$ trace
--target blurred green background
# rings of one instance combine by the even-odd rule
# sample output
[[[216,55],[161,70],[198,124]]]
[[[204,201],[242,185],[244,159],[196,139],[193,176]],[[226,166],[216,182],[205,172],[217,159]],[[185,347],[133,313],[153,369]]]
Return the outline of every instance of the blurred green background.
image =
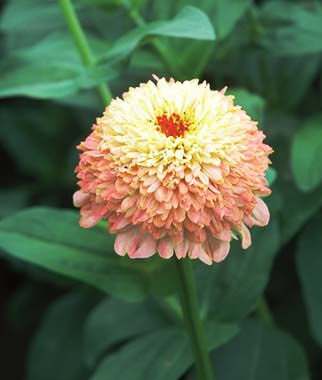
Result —
[[[49,0],[8,0],[1,3],[0,24],[0,115],[1,127],[0,134],[2,170],[0,200],[0,233],[0,238],[7,238],[8,219],[18,211],[35,205],[58,208],[72,208],[72,195],[76,188],[74,169],[77,163],[76,144],[88,134],[95,118],[102,113],[103,104],[96,90],[98,83],[108,82],[114,96],[119,96],[131,86],[150,80],[153,74],[183,80],[197,77],[210,83],[213,89],[220,89],[227,85],[228,90],[264,130],[268,142],[274,149],[272,170],[268,172],[274,194],[268,200],[273,220],[266,230],[256,232],[258,236],[249,255],[241,254],[216,267],[216,279],[211,280],[210,268],[205,269],[209,275],[203,281],[213,281],[209,287],[209,302],[224,310],[218,320],[244,326],[237,338],[214,354],[221,363],[217,369],[219,380],[276,379],[287,380],[322,379],[322,184],[322,100],[321,95],[322,1],[180,0],[73,0],[74,5],[95,56],[96,64],[89,68],[84,67],[69,32],[58,2]],[[8,245],[2,245],[3,251],[0,257],[0,361],[1,380],[90,380],[98,357],[90,351],[89,366],[81,362],[84,324],[89,314],[101,307],[103,315],[125,307],[128,316],[133,312],[113,299],[104,299],[101,292],[7,255]],[[261,341],[243,318],[253,318],[255,305],[263,292],[273,316],[275,329],[284,329],[285,336],[262,335]],[[111,326],[95,325],[93,334],[109,333]],[[124,337],[103,348],[108,353],[115,351]],[[261,359],[254,363],[249,348],[256,346]],[[148,328],[154,331],[156,317],[145,311],[145,317],[152,325]],[[253,377],[245,371],[253,363],[256,367]],[[17,218],[17,230],[24,228]],[[226,301],[230,304],[230,313],[225,309]]]

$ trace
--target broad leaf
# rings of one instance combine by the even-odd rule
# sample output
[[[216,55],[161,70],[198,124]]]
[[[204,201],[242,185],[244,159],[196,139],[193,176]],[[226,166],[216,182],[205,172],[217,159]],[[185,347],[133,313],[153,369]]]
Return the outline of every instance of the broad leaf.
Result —
[[[32,61],[22,61],[22,63],[8,59],[5,69],[2,70],[2,80],[0,90],[0,97],[25,96],[43,99],[54,99],[67,97],[75,94],[82,89],[86,89],[94,87],[103,82],[116,76],[116,72],[109,67],[105,65],[89,68],[84,68],[81,63],[70,64],[65,66],[62,62],[45,63],[40,63]]]
[[[66,28],[66,21],[58,1],[52,0],[45,1],[39,0],[9,0],[3,10],[0,22],[0,30],[12,34],[17,33],[33,35],[33,36],[55,32],[60,29]],[[90,17],[93,13],[96,18],[96,22],[99,23],[99,16],[103,11],[98,7],[93,7],[94,3],[96,5],[103,2],[100,0],[74,0],[73,5],[81,22],[82,25],[86,27],[91,22]],[[24,28],[26,24],[29,28]],[[108,2],[104,0],[104,4]]]
[[[96,306],[90,314],[86,322],[85,329],[85,353],[89,366],[95,364],[105,351],[115,344],[119,343],[150,331],[154,331],[169,324],[169,320],[165,316],[161,309],[154,304],[150,303],[130,303],[114,299],[106,299]]]
[[[53,33],[41,39],[34,44],[32,46],[18,49],[11,53],[11,56],[29,62],[38,62],[42,60],[48,63],[58,65],[62,67],[73,68],[79,71],[83,70],[83,66],[79,52],[72,37],[68,31],[64,32],[59,32]],[[109,44],[105,41],[94,36],[90,33],[87,34],[87,40],[94,55],[98,55],[103,50],[108,49]]]
[[[189,6],[187,6],[180,11],[173,20],[165,21],[156,21],[137,28],[122,37],[117,41],[112,46],[106,53],[100,56],[100,61],[104,60],[119,60],[125,57],[133,51],[140,42],[140,41],[149,36],[162,36],[184,38],[203,40],[214,40],[215,36],[213,28],[206,14],[197,8]]]
[[[231,251],[225,261],[217,265],[206,267],[205,265],[199,266],[198,275],[198,282],[200,289],[201,304],[202,312],[207,315],[216,320],[224,322],[232,322],[243,318],[254,308],[258,300],[265,288],[269,279],[270,271],[274,257],[279,247],[279,231],[277,222],[274,218],[267,227],[255,229],[254,227],[251,232],[253,241],[252,246],[246,250],[242,250],[239,246],[240,242],[233,242]]]
[[[93,306],[93,299],[73,293],[63,297],[51,305],[45,315],[41,325],[32,341],[28,356],[27,373],[26,380],[86,380],[89,374],[82,359],[83,355],[83,340],[82,333],[84,320]]]
[[[300,237],[297,255],[297,268],[302,286],[302,290],[308,313],[312,334],[322,348],[322,327],[321,323],[322,317],[322,289],[321,284],[322,262],[321,248],[322,246],[322,217],[320,215],[312,219]]]
[[[277,173],[275,169],[271,167],[267,169],[266,174],[266,178],[268,182],[269,187],[270,186],[275,182],[277,175]]]
[[[231,48],[231,54],[225,54],[221,61],[215,63],[216,67],[216,75],[223,75],[223,84],[226,85],[227,81],[226,77],[232,77],[236,86],[246,88],[250,91],[263,97],[266,101],[267,106],[274,109],[286,111],[291,108],[295,108],[300,103],[302,108],[305,96],[313,81],[319,71],[320,58],[318,55],[310,56],[309,60],[306,56],[288,57],[272,55],[271,52],[261,49],[245,48],[244,43]],[[243,35],[242,31],[238,32]]]
[[[56,98],[68,96],[76,93],[78,89],[77,80],[77,73],[70,69],[63,69],[59,67],[44,65],[39,65],[35,66],[31,64],[30,65],[13,68],[12,70],[2,73],[2,81],[0,91],[0,97],[22,96],[26,96],[38,98]]]
[[[271,53],[279,55],[299,55],[317,53],[322,52],[322,46],[320,42],[322,35],[322,6],[317,2],[313,2],[309,4],[299,4],[282,1],[274,1],[272,2],[267,2],[261,11],[260,18],[261,23],[264,27],[264,35],[261,40],[263,44]]]
[[[144,298],[153,284],[158,281],[167,283],[167,290],[171,289],[171,278],[172,262],[163,260],[156,256],[148,260],[137,261],[118,256],[113,250],[114,238],[107,233],[105,229],[99,226],[89,229],[81,229],[78,224],[78,214],[72,211],[58,210],[47,208],[32,208],[20,212],[4,219],[0,223],[0,247],[11,255],[55,272],[89,284],[103,291],[125,299],[135,300]],[[168,270],[164,269],[168,265]]]
[[[317,115],[305,122],[300,130],[296,134],[292,143],[291,160],[292,171],[297,185],[302,191],[310,191],[312,190],[322,183],[322,115]]]
[[[252,0],[233,0],[229,1],[223,0],[216,0],[209,2],[214,8],[213,17],[215,29],[218,34],[218,39],[223,39],[228,36],[233,29],[235,25],[251,5]]]
[[[158,331],[139,338],[132,341],[124,346],[117,352],[107,357],[101,363],[93,375],[90,380],[120,379],[133,380],[142,380],[143,378],[157,380],[177,380],[193,363],[193,359],[189,339],[182,329],[176,328],[165,328]],[[236,327],[232,325],[225,325],[209,324],[207,327],[207,336],[209,345],[209,349],[213,349],[225,343],[233,337],[238,331]]]
[[[244,89],[240,88],[235,88],[229,89],[228,94],[231,94],[235,96],[235,100],[234,103],[241,106],[249,115],[252,119],[260,123],[259,127],[262,128],[262,123],[265,105],[265,102],[263,98]]]
[[[41,29],[50,27],[54,29],[63,26],[65,21],[61,11],[55,2],[50,1],[44,2],[40,0],[12,0],[7,3],[2,15],[0,25],[0,29],[6,32],[13,32],[21,29],[25,31],[24,25],[28,25],[32,29]]]
[[[292,238],[300,229],[319,209],[322,205],[322,186],[319,187],[311,193],[304,193],[298,190],[295,186],[290,183],[285,181],[278,185],[280,190],[281,198],[280,216],[281,220],[281,241],[283,245]]]
[[[213,362],[216,372],[216,378],[219,380],[291,380],[310,380],[308,365],[303,351],[299,344],[290,336],[283,332],[275,328],[267,327],[255,321],[249,320],[242,324],[241,329],[241,333],[225,346],[214,352],[213,357]]]

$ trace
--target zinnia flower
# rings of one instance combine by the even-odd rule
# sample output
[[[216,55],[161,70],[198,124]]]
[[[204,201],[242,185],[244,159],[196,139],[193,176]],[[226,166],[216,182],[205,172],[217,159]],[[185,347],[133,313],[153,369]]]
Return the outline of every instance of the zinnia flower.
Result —
[[[181,82],[156,78],[157,84],[150,81],[123,94],[123,98],[114,99],[94,126],[91,134],[77,148],[82,151],[79,164],[76,170],[80,188],[74,195],[74,205],[81,208],[80,226],[90,228],[101,220],[107,220],[109,231],[117,234],[115,242],[115,252],[122,256],[127,254],[132,258],[147,258],[158,252],[161,257],[167,259],[175,255],[180,259],[187,256],[193,259],[198,258],[207,264],[223,261],[229,251],[231,239],[241,237],[243,249],[250,246],[251,239],[248,227],[266,225],[269,220],[268,208],[260,197],[270,194],[264,174],[270,162],[268,157],[272,149],[263,143],[264,135],[241,107],[233,104],[234,96],[225,96],[225,89],[219,92],[211,90],[207,83],[195,80]]]

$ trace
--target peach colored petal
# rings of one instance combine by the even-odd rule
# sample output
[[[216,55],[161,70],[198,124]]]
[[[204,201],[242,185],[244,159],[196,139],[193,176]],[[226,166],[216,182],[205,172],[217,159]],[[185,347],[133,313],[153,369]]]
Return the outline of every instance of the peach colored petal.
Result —
[[[101,220],[101,216],[99,215],[85,215],[87,216],[82,216],[79,223],[81,227],[86,228],[90,228],[94,226]]]
[[[253,211],[252,215],[254,222],[255,220],[254,224],[258,226],[265,226],[269,223],[270,215],[268,208],[264,201],[260,198],[257,198],[257,203],[254,208]]]
[[[178,259],[185,258],[188,250],[188,241],[185,239],[183,239],[180,243],[175,246],[175,252]]]
[[[174,252],[173,246],[172,242],[170,238],[162,238],[158,243],[158,251],[161,257],[165,259],[168,259],[172,257]]]
[[[75,207],[81,207],[89,200],[90,196],[88,193],[85,193],[81,190],[77,190],[73,195],[73,203]]]
[[[211,265],[213,262],[212,258],[207,254],[203,248],[200,249],[199,259],[203,262],[208,265]]]
[[[242,225],[241,231],[242,239],[242,248],[245,249],[250,248],[248,247],[252,244],[250,232],[248,228],[243,224]]]
[[[190,242],[189,247],[189,257],[192,259],[196,259],[200,256],[201,252],[201,244],[192,242]]]
[[[218,263],[224,260],[227,256],[229,252],[230,248],[230,243],[228,242],[219,241],[219,242],[216,248],[212,251],[212,255],[213,261],[217,262]]]
[[[136,228],[132,228],[131,230],[117,234],[114,245],[114,251],[121,256],[127,255],[125,254],[128,253],[128,250],[134,237],[138,232]]]
[[[156,251],[157,244],[150,234],[146,234],[141,240],[138,247],[136,251],[129,256],[132,258],[147,258],[153,255]]]
[[[129,225],[129,221],[122,215],[121,215],[117,217],[113,224],[109,225],[111,226],[109,227],[111,232],[116,232],[122,229],[128,225]]]

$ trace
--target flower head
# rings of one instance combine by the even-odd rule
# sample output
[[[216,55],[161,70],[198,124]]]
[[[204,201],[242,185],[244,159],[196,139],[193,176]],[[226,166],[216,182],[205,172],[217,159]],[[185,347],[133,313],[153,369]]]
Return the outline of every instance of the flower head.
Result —
[[[151,81],[129,90],[122,98],[114,99],[94,126],[91,134],[77,147],[82,151],[79,164],[76,170],[80,188],[74,195],[74,205],[81,208],[80,226],[88,228],[103,220],[107,220],[110,232],[117,233],[114,250],[120,255],[128,254],[132,258],[147,258],[158,252],[162,258],[169,258],[175,254],[179,259],[188,256],[193,259],[198,258],[207,264],[221,261],[228,255],[231,238],[241,237],[243,249],[249,247],[251,239],[248,227],[266,225],[269,220],[269,211],[260,197],[270,194],[264,174],[270,162],[268,157],[272,149],[263,143],[264,135],[240,106],[234,105],[234,97],[224,95],[225,91],[212,91],[207,83],[195,80],[179,82],[162,78],[155,83]]]

